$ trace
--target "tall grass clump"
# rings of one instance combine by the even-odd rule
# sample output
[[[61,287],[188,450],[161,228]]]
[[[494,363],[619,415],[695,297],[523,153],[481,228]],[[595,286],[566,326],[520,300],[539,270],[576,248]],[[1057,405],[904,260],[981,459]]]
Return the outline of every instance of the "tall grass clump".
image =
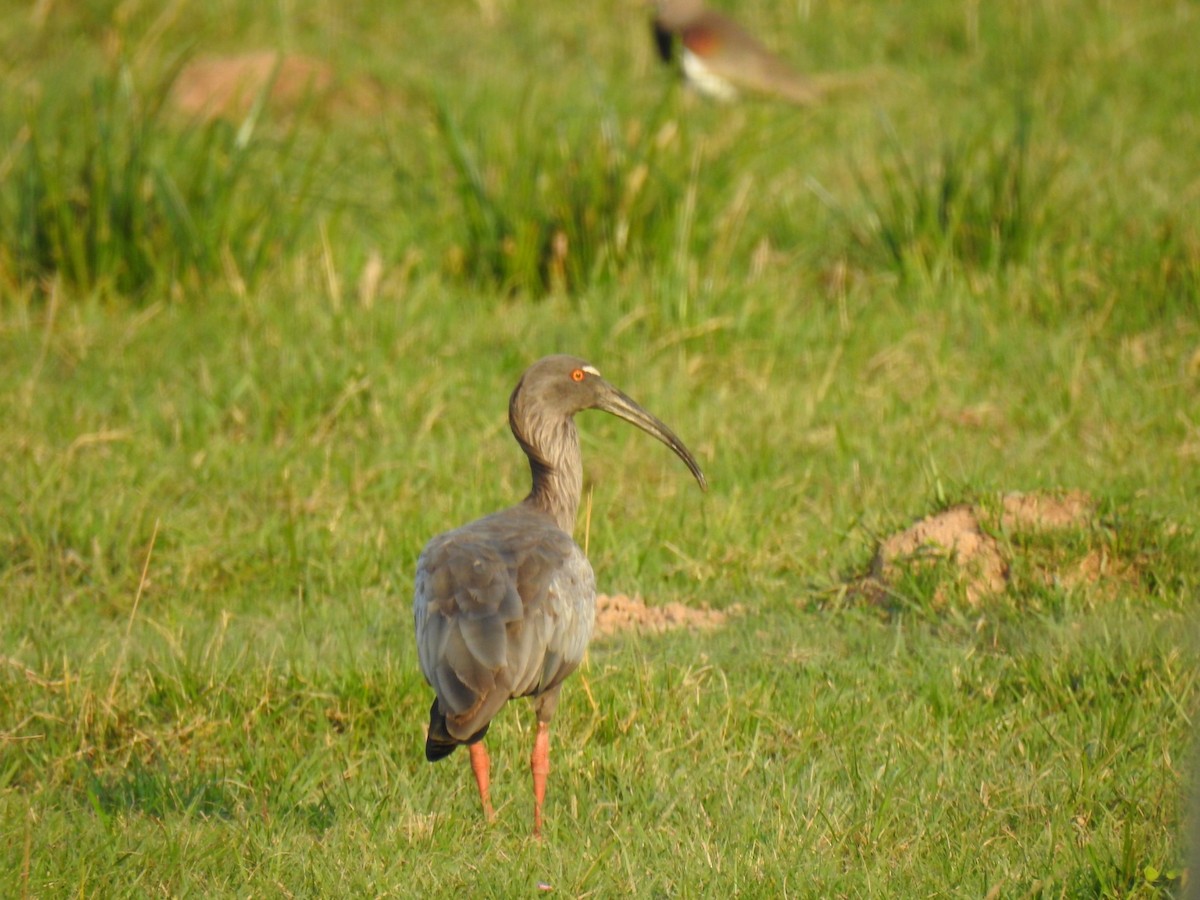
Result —
[[[673,245],[690,167],[686,141],[677,121],[660,115],[648,127],[636,121],[624,128],[612,115],[574,127],[523,118],[505,132],[512,140],[469,138],[443,103],[434,103],[439,154],[451,170],[459,234],[447,257],[449,272],[483,286],[536,297],[553,292],[571,293],[621,276],[644,265],[655,249]]]
[[[1027,262],[1044,237],[1051,189],[1057,174],[1056,166],[1031,159],[1031,114],[1022,111],[1010,133],[999,138],[976,136],[946,142],[939,155],[927,157],[906,151],[895,132],[888,130],[886,153],[873,178],[857,166],[854,173],[868,214],[867,223],[853,228],[853,240],[866,251],[881,258],[903,278],[922,274],[935,276],[952,268],[992,271]]]
[[[140,91],[128,67],[94,79],[88,96],[29,110],[18,128],[5,190],[0,198],[0,280],[11,283],[57,279],[79,292],[108,292],[135,298],[176,285],[196,289],[219,277],[251,285],[271,262],[294,250],[310,216],[319,150],[303,150],[296,124],[277,141],[264,136],[262,98],[240,124],[218,120],[192,124],[173,122],[167,106],[170,78],[148,91]]]
[[[1103,274],[1100,282],[1106,289],[1099,292],[1099,300],[1111,304],[1116,327],[1128,330],[1152,328],[1176,318],[1191,322],[1200,321],[1200,227],[1183,214],[1171,212],[1148,221],[1120,221],[1114,233],[1102,235],[1090,249],[1095,269]],[[1117,294],[1115,300],[1109,296],[1113,291]]]

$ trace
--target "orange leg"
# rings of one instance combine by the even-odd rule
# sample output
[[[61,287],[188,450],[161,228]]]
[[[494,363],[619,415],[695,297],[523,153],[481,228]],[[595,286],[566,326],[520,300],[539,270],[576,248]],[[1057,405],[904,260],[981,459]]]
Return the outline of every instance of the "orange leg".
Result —
[[[531,761],[531,769],[533,778],[534,798],[534,826],[533,833],[535,837],[540,838],[541,834],[543,801],[545,796],[547,777],[550,771],[549,756],[549,734],[548,723],[539,721]]]
[[[469,746],[470,761],[479,793],[485,816],[488,822],[492,822],[496,816],[490,799],[490,758],[484,745],[481,741]]]

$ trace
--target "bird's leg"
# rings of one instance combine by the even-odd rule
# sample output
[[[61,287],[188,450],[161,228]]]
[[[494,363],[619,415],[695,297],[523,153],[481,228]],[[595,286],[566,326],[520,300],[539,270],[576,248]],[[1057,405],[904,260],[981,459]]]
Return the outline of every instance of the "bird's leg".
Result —
[[[472,769],[478,789],[484,813],[488,822],[492,822],[496,816],[490,798],[490,759],[485,746],[481,740],[468,746]]]
[[[548,775],[550,771],[549,756],[549,727],[547,722],[539,720],[531,760],[531,769],[533,778],[534,800],[534,826],[533,833],[536,838],[541,838],[542,811]]]

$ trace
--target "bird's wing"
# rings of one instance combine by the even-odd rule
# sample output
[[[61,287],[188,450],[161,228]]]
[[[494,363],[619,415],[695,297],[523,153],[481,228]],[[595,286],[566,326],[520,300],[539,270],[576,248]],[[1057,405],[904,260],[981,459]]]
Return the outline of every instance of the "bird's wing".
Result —
[[[760,41],[732,19],[714,11],[706,11],[682,33],[683,44],[703,58],[706,66],[715,74],[748,91],[769,94],[776,94],[798,104],[816,103],[820,96],[820,90],[814,83],[772,52]]]
[[[414,602],[414,616],[421,669],[443,706],[451,734],[463,738],[480,730],[510,697],[541,693],[555,686],[579,664],[591,632],[594,615],[594,579],[586,559],[570,537],[543,519],[499,514],[432,539],[418,561]]]
[[[578,546],[569,538],[549,553],[544,543],[524,555],[518,572],[519,592],[525,603],[525,620],[519,633],[513,636],[517,647],[511,658],[524,663],[514,679],[514,695],[540,694],[555,687],[576,669],[582,660],[593,630],[595,614],[595,581],[591,566]]]

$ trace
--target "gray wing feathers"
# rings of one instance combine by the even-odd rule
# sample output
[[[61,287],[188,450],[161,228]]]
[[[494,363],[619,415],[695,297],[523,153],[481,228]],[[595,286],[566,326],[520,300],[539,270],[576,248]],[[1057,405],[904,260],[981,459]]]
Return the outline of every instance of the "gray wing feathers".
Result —
[[[550,589],[559,599],[556,626],[552,631],[543,677],[548,681],[559,682],[574,670],[582,660],[593,631],[595,615],[595,579],[590,565],[580,550],[575,546],[573,556],[556,573]],[[551,656],[557,656],[557,671],[550,671]]]
[[[572,542],[569,555],[556,567],[541,596],[541,602],[528,605],[523,629],[520,636],[521,650],[513,658],[522,662],[519,673],[514,678],[514,696],[539,694],[557,686],[576,669],[582,660],[593,630],[595,602],[595,585],[593,572],[582,552]]]
[[[421,668],[447,715],[447,728],[456,738],[474,735],[511,697],[540,694],[556,687],[580,664],[593,627],[595,586],[591,567],[572,539],[548,521],[517,509],[498,514],[433,539],[418,559],[414,601],[414,617]]]

